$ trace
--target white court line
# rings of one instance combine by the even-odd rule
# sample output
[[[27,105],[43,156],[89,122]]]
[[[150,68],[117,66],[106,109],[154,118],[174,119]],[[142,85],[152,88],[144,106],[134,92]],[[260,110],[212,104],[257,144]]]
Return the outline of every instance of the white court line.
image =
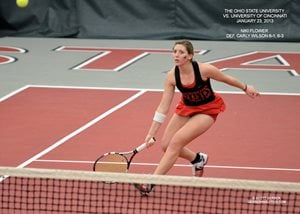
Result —
[[[17,166],[17,168],[22,168],[28,165],[39,158],[48,153],[54,149],[61,145],[72,138],[85,130],[93,125],[106,117],[116,111],[134,100],[146,92],[146,90],[141,90],[135,94],[124,101],[113,107],[107,111],[97,117],[84,125],[66,136],[53,144],[41,152],[37,154],[31,158]]]
[[[12,92],[7,95],[0,98],[0,102],[1,102],[19,93],[25,90],[26,89],[27,89],[31,86],[27,85],[25,86],[20,88]]]
[[[1,102],[15,95],[20,92],[24,91],[25,89],[32,88],[45,88],[64,89],[75,89],[94,90],[112,90],[131,91],[140,91],[159,92],[163,92],[163,89],[155,89],[135,88],[127,88],[107,87],[96,87],[76,86],[66,86],[40,85],[27,85],[25,86],[20,88],[1,98],[0,97],[0,102]],[[300,93],[292,93],[284,92],[286,93],[278,92],[260,92],[261,95],[269,95],[288,96],[300,96]],[[240,91],[224,91],[214,90],[218,93],[223,94],[244,94],[244,92]]]
[[[131,91],[139,91],[144,90],[150,92],[163,92],[163,89],[156,89],[136,88],[127,88],[107,87],[98,87],[78,86],[63,86],[43,85],[29,85],[26,87],[39,88],[43,88],[68,89],[81,89],[92,90],[90,89],[97,90],[112,90]],[[276,92],[260,92],[261,95],[270,95],[289,96],[300,96],[300,93]],[[244,92],[242,91],[225,91],[215,90],[215,92],[222,94],[244,94]],[[175,91],[179,92],[178,90]]]
[[[229,169],[248,170],[256,170],[275,171],[289,171],[300,172],[300,169],[294,168],[281,168],[263,167],[243,166],[235,166],[217,165],[206,165],[207,168]],[[40,160],[35,160],[36,162],[40,162],[59,163],[67,163],[86,164],[92,164],[95,162],[93,161],[88,161],[68,160],[56,160],[38,159]],[[144,166],[158,166],[158,163],[131,163],[131,165]],[[189,164],[176,164],[173,166],[178,167],[191,167],[191,165]]]

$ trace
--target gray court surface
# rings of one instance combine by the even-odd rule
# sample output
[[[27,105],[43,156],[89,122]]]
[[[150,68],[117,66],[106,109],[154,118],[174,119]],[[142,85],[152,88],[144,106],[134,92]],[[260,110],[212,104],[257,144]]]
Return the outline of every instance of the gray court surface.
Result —
[[[62,52],[54,51],[57,47],[64,46],[94,47],[107,48],[160,49],[171,50],[175,41],[165,40],[113,40],[79,39],[51,38],[29,38],[5,37],[0,39],[0,46],[6,46],[26,49],[27,53],[0,52],[0,55],[15,57],[17,60],[12,63],[0,64],[0,97],[3,97],[26,85],[72,86],[89,87],[135,88],[156,89],[162,89],[165,74],[173,65],[172,57],[171,53],[155,54],[149,54],[119,71],[107,71],[73,70],[74,67],[98,54],[94,52]],[[300,43],[246,42],[198,41],[192,41],[196,50],[207,50],[206,54],[202,55],[195,55],[194,59],[204,62],[208,62],[244,54],[255,51],[279,52],[294,53],[300,53]],[[300,93],[300,76],[295,76],[285,70],[270,70],[261,68],[253,70],[241,69],[230,69],[223,71],[232,75],[249,84],[255,85],[260,92],[267,93]],[[216,91],[239,91],[236,89],[221,83],[213,81],[213,86]],[[276,60],[270,59],[265,61],[266,64],[278,64]]]

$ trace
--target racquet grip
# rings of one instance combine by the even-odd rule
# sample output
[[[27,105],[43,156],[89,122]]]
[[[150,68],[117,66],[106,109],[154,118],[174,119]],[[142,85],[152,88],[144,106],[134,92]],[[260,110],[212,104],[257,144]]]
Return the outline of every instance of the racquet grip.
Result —
[[[143,144],[136,148],[136,151],[139,152],[146,148],[147,147],[147,143],[143,143]],[[149,143],[154,143],[155,142],[155,138],[151,138],[149,141]]]

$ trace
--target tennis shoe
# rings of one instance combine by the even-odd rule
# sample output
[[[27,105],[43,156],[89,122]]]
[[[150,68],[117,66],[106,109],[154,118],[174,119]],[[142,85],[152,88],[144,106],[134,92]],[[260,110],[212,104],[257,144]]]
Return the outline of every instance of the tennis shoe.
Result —
[[[192,168],[192,172],[194,176],[201,177],[203,176],[204,170],[204,166],[207,164],[208,160],[208,155],[203,153],[199,153],[200,157],[200,161],[194,164],[193,164]]]
[[[135,183],[134,186],[141,194],[143,196],[147,196],[149,192],[150,193],[151,192],[154,186],[153,184],[139,184]]]

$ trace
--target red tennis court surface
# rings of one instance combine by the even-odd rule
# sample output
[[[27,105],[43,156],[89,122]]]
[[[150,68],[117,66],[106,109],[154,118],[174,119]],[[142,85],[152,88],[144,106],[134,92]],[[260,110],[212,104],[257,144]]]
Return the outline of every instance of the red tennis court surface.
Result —
[[[1,118],[0,123],[0,137],[1,141],[0,166],[10,166],[66,169],[91,170],[93,161],[101,154],[110,151],[127,151],[142,143],[151,122],[153,114],[161,96],[161,91],[126,89],[76,88],[36,86],[28,86],[1,100],[0,105]],[[190,146],[193,150],[206,152],[211,156],[205,172],[205,177],[216,177],[284,181],[300,181],[299,144],[300,134],[298,125],[300,120],[299,95],[295,94],[268,95],[264,94],[258,99],[253,100],[242,94],[234,93],[221,93],[227,105],[227,110],[219,116],[216,124],[206,133],[194,141]],[[159,140],[162,134],[164,125],[159,132],[157,145],[136,156],[131,172],[136,173],[151,173],[162,155],[159,145]],[[169,173],[176,175],[191,175],[191,169],[187,162],[180,159]],[[173,103],[174,108],[179,98],[178,92]]]

